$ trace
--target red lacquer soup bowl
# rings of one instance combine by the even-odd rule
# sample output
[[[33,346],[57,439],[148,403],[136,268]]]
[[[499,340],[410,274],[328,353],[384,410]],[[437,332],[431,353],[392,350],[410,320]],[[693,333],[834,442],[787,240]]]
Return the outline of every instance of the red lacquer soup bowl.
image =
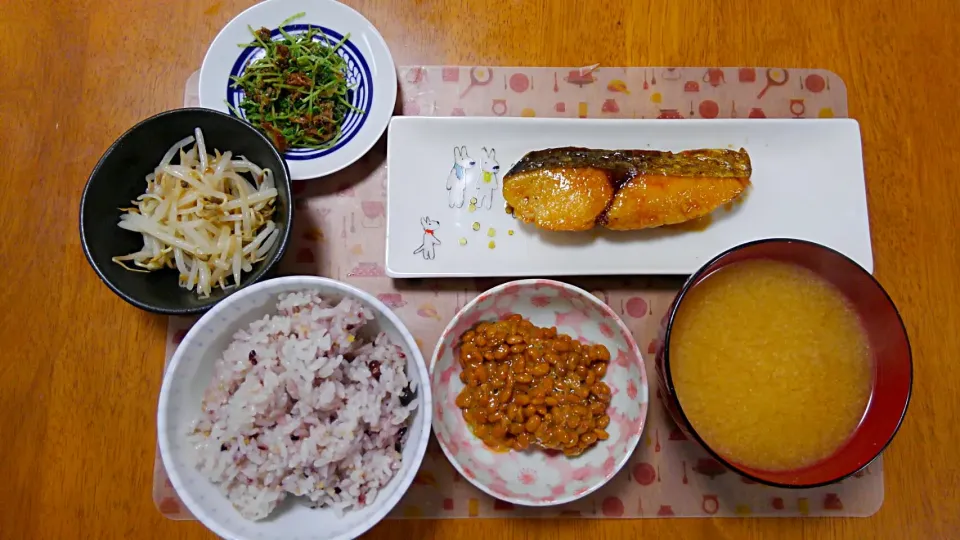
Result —
[[[856,473],[875,460],[891,441],[901,425],[911,396],[912,380],[912,357],[907,333],[897,310],[889,296],[872,275],[850,259],[836,251],[812,242],[790,239],[770,239],[751,242],[733,248],[717,256],[689,278],[675,299],[663,322],[656,362],[661,393],[671,414],[680,427],[703,445],[710,454],[733,471],[760,483],[779,487],[808,488],[836,482]],[[768,259],[799,265],[813,271],[839,289],[850,302],[859,317],[867,336],[874,364],[873,388],[863,419],[848,441],[831,456],[813,465],[794,470],[766,471],[741,465],[711,449],[692,426],[685,414],[673,384],[670,365],[670,344],[671,330],[679,308],[686,294],[714,272],[733,263],[756,259]]]

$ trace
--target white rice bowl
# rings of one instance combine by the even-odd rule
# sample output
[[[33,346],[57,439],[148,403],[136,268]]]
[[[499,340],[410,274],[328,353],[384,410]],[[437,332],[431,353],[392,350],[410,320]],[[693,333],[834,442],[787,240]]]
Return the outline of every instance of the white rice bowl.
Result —
[[[164,378],[158,410],[158,435],[162,457],[172,484],[190,511],[216,534],[226,538],[327,539],[357,537],[382,519],[406,492],[424,457],[431,423],[430,386],[425,364],[412,336],[392,312],[372,296],[345,284],[324,278],[303,276],[271,279],[236,292],[218,304],[195,324],[177,349]]]

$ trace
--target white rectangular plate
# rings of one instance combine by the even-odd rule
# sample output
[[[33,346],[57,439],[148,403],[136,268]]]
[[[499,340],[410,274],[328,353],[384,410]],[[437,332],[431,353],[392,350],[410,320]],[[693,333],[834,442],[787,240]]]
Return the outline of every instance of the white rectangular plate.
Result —
[[[388,170],[386,270],[391,277],[461,277],[593,275],[690,274],[720,252],[745,242],[763,238],[788,237],[818,242],[846,254],[869,271],[873,270],[859,127],[852,119],[796,120],[618,120],[452,117],[395,117],[390,124],[388,140]],[[546,232],[522,223],[506,213],[501,190],[503,176],[527,151],[576,145],[600,149],[651,149],[676,151],[703,148],[746,148],[753,165],[752,188],[732,210],[718,209],[703,231],[672,227],[626,232],[598,230],[574,233]],[[457,204],[462,184],[454,169],[455,148],[463,147],[475,166],[464,173],[466,184],[463,206],[450,208],[451,195]],[[491,154],[500,171],[483,173],[482,169],[492,169]],[[489,209],[483,201],[484,193],[493,193]],[[476,208],[469,200],[478,197]]]

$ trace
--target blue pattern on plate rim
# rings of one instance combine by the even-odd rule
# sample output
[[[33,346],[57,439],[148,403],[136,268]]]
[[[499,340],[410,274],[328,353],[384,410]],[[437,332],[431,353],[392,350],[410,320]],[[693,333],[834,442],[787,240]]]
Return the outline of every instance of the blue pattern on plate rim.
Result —
[[[360,114],[352,110],[348,112],[341,127],[341,136],[336,145],[326,149],[288,149],[283,156],[289,160],[305,161],[315,159],[330,154],[346,144],[357,134],[369,115],[373,100],[373,85],[371,71],[364,57],[351,41],[347,40],[336,52],[345,59],[347,66],[347,81],[353,88],[347,91],[350,103],[365,113]],[[243,49],[230,71],[230,77],[226,85],[226,97],[228,103],[239,111],[239,105],[244,95],[243,89],[233,88],[232,77],[239,76],[250,63],[264,56],[265,52],[261,48],[251,46]],[[295,24],[282,27],[287,33],[296,34],[305,32],[311,27],[320,31],[333,43],[337,43],[345,37],[337,32],[322,26],[305,24]],[[275,40],[282,36],[278,28],[271,31],[271,39]],[[324,38],[318,34],[314,39],[319,42]],[[236,114],[230,109],[231,116]]]

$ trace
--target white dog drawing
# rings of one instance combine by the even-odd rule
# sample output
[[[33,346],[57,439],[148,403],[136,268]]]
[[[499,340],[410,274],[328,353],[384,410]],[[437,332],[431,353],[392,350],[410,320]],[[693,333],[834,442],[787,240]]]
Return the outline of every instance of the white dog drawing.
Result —
[[[426,216],[421,218],[420,223],[423,229],[423,235],[422,244],[412,254],[421,254],[425,260],[431,260],[435,259],[435,246],[440,245],[440,241],[435,235],[436,228],[440,225],[439,221],[432,220]]]
[[[482,147],[484,154],[481,159],[481,177],[479,181],[476,185],[476,204],[477,208],[481,208],[485,206],[489,210],[492,206],[494,195],[498,190],[499,185],[497,176],[499,172],[500,167],[495,157],[495,149],[488,150],[484,147]]]
[[[476,167],[477,162],[468,156],[466,145],[459,148],[454,147],[454,164],[449,174],[446,183],[446,188],[448,192],[448,200],[450,208],[462,208],[464,204],[466,191],[467,186],[475,184],[480,172]]]

